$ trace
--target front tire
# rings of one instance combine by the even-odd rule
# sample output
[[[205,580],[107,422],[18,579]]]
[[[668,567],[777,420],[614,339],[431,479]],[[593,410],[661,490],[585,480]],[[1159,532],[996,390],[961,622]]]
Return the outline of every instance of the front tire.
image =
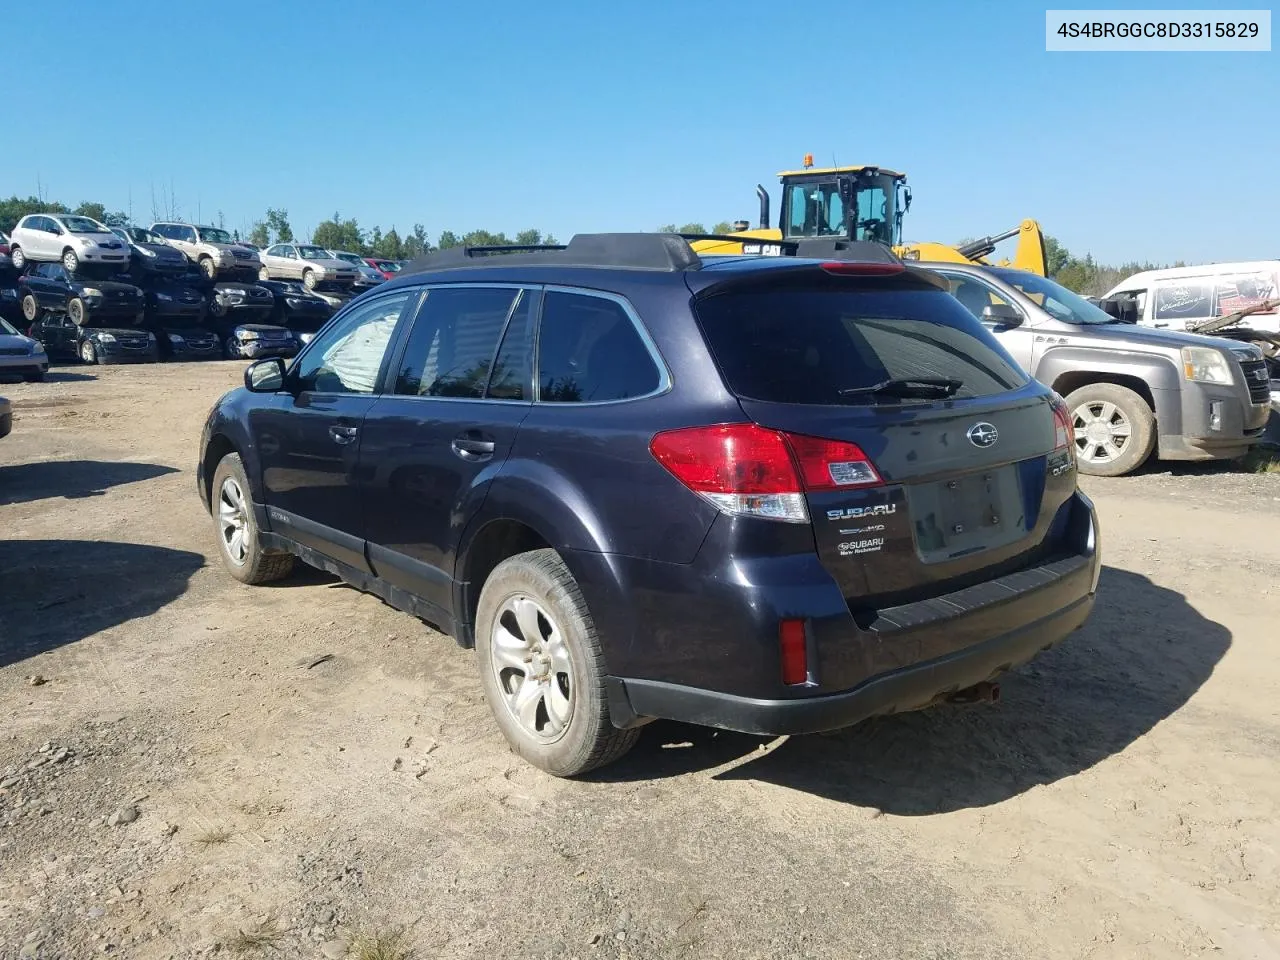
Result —
[[[243,358],[237,341],[234,336],[228,336],[224,345],[224,353],[226,358],[230,360],[238,360]]]
[[[1156,441],[1154,413],[1145,400],[1134,391],[1119,385],[1105,382],[1086,385],[1070,393],[1065,400],[1071,415],[1078,468],[1081,473],[1095,476],[1116,477],[1130,473],[1139,468],[1151,455]]]
[[[211,281],[216,279],[217,269],[212,259],[208,257],[203,257],[198,261],[199,268],[205,279]]]
[[[485,582],[479,600],[476,623],[476,647],[482,687],[500,729],[513,750],[535,766],[558,777],[573,777],[613,762],[625,754],[639,738],[639,729],[617,730],[610,722],[605,685],[606,669],[601,644],[581,591],[559,554],[549,548],[520,554],[500,563]]]
[[[26,265],[25,255],[21,248],[15,246],[11,248],[10,256],[13,269],[18,272],[22,272]]]
[[[43,311],[34,295],[30,294],[26,294],[22,299],[22,310],[25,321],[29,324],[34,324],[42,317]]]
[[[303,283],[308,290],[313,290],[315,287],[317,282],[314,270],[308,269],[303,272]]]
[[[78,327],[84,326],[87,315],[87,310],[86,306],[81,298],[75,296],[68,304],[68,314],[73,323]]]
[[[79,354],[82,361],[87,364],[97,364],[101,365],[105,363],[105,359],[97,354],[97,352],[91,341],[85,340],[80,343]]]
[[[291,554],[268,553],[260,543],[246,474],[239,454],[232,453],[224,456],[215,469],[212,482],[211,510],[223,565],[233,577],[243,583],[254,585],[280,580],[292,571],[295,559]]]
[[[269,269],[265,266],[259,267],[258,276],[258,280],[266,281],[271,279]]]
[[[62,265],[68,274],[74,275],[78,269],[79,265],[79,261],[78,256],[74,250],[68,248],[64,252],[62,258]]]

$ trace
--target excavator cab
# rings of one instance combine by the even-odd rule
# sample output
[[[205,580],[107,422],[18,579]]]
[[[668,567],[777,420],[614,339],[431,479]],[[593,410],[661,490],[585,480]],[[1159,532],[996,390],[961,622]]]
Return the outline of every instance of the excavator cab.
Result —
[[[910,204],[910,191],[905,184],[906,175],[882,168],[862,166],[786,171],[779,174],[783,189],[779,228],[783,239],[838,237],[877,242],[892,246],[901,243],[903,216]],[[769,227],[767,209],[762,209],[761,229]]]

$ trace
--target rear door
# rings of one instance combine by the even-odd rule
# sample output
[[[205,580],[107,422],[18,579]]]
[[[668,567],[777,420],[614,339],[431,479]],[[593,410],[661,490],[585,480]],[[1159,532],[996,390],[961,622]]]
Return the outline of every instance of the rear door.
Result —
[[[386,357],[399,319],[417,303],[418,290],[401,290],[352,308],[301,354],[289,373],[289,391],[279,393],[271,403],[250,413],[250,430],[258,453],[268,514],[275,530],[346,565],[366,572],[364,521],[356,473],[365,417],[374,403]]]
[[[507,458],[520,425],[529,412],[532,398],[530,336],[539,298],[537,288],[493,285],[431,286],[396,363],[390,389],[373,404],[365,419],[360,457],[362,499],[366,507],[366,533],[371,566],[377,575],[449,613],[452,607],[452,581],[456,547],[462,531],[481,506],[489,484]]]
[[[806,494],[818,554],[853,606],[903,603],[937,594],[940,584],[957,582],[1042,548],[1055,512],[1075,488],[1065,433],[1059,439],[1049,397],[954,298],[941,291],[895,287],[884,281],[825,281],[810,286],[715,295],[697,304],[698,319],[724,377],[749,419],[799,438],[792,443],[812,484]],[[953,396],[912,398],[858,391],[886,380],[941,378],[961,381]]]

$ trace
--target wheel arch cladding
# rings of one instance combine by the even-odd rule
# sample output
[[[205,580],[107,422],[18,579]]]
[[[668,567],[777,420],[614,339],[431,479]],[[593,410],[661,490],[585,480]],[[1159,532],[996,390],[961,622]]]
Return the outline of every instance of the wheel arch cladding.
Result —
[[[1091,383],[1111,383],[1132,390],[1144,399],[1156,414],[1158,420],[1180,420],[1180,400],[1181,376],[1172,359],[1158,355],[1130,353],[1117,356],[1112,352],[1104,353],[1086,348],[1060,348],[1048,351],[1037,366],[1037,378],[1063,396]]]
[[[473,626],[482,588],[491,573],[502,561],[521,553],[552,547],[544,535],[526,522],[507,516],[500,516],[484,520],[478,518],[474,531],[465,540],[455,565],[455,618],[459,632],[458,640],[465,646],[474,646]]]

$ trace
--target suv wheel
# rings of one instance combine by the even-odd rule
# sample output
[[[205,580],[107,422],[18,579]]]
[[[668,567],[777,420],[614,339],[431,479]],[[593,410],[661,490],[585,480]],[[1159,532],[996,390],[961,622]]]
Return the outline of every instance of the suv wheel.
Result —
[[[605,685],[606,670],[600,641],[578,585],[555,550],[543,549],[514,556],[500,563],[485,582],[480,596],[476,624],[476,643],[482,687],[497,722],[512,749],[537,767],[560,777],[576,776],[614,761],[627,752],[638,739],[639,731],[614,729],[608,715]]]
[[[12,246],[10,253],[11,264],[14,271],[22,272],[26,264],[25,255],[20,247]]]
[[[199,259],[198,265],[201,272],[206,280],[215,280],[217,272],[216,266],[211,258],[206,256]]]
[[[1099,476],[1120,476],[1134,471],[1148,459],[1155,445],[1155,423],[1153,411],[1141,396],[1126,387],[1109,383],[1097,383],[1081,387],[1064,398],[1071,414],[1079,472]]]
[[[22,311],[25,321],[31,324],[36,322],[42,317],[42,311],[34,295],[30,294],[26,294],[22,299]]]
[[[222,458],[215,470],[212,483],[212,511],[221,555],[225,566],[235,579],[247,584],[261,584],[281,579],[291,573],[295,559],[291,554],[269,553],[261,546],[249,494],[250,489],[241,459],[233,453]]]
[[[78,256],[75,251],[71,249],[64,250],[62,258],[62,264],[67,273],[74,275],[78,268],[79,264]]]

